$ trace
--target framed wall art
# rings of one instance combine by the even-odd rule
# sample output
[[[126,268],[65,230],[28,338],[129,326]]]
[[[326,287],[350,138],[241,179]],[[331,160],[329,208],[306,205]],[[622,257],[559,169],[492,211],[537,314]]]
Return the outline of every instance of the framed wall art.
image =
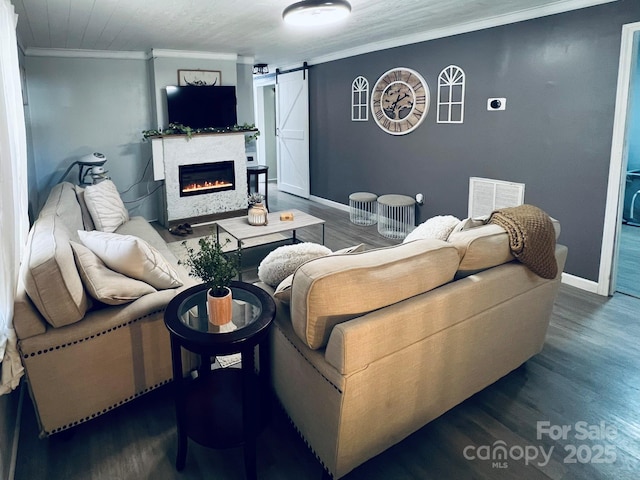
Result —
[[[221,86],[221,71],[203,70],[178,70],[178,86]]]

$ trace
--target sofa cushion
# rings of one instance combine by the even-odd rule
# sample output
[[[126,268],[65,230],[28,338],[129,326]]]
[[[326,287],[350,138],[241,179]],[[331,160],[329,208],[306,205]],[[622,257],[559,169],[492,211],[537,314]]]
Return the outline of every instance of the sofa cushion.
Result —
[[[347,255],[331,255],[308,261],[297,269],[293,278],[291,301],[291,320],[296,333],[312,350],[325,346],[333,326],[339,323],[430,290],[448,282],[453,278],[459,263],[459,257],[455,247],[443,241],[432,239],[423,239],[391,247]]]
[[[486,269],[512,261],[515,257],[511,254],[508,237],[506,232],[501,226],[490,224],[450,234],[448,241],[456,247],[460,256],[460,263],[459,270],[462,272],[471,272]]]
[[[261,281],[273,287],[275,287],[296,270],[300,265],[309,260],[319,257],[331,254],[332,253],[330,249],[322,245],[314,243],[307,242],[293,245],[285,245],[277,248],[271,252],[263,259],[258,268],[258,276]]]
[[[71,245],[79,272],[85,287],[93,298],[108,305],[119,305],[128,303],[144,295],[158,291],[154,287],[144,282],[123,275],[108,268],[90,249],[83,245],[72,241]]]
[[[89,232],[78,231],[81,242],[97,255],[109,268],[129,277],[145,282],[158,289],[163,289],[179,287],[183,284],[179,275],[171,265],[160,252],[145,241],[132,235],[125,235],[96,231]]]
[[[83,228],[82,215],[73,184],[63,181],[53,187],[36,221],[31,228],[25,249],[20,271],[21,280],[27,294],[40,313],[49,324],[55,327],[71,324],[82,319],[91,302],[87,295],[76,267],[69,242],[70,239],[77,239],[76,231]]]
[[[102,231],[112,233],[122,224],[129,220],[129,215],[114,184],[111,180],[105,180],[97,184],[88,186],[84,189],[84,199],[96,229]]]

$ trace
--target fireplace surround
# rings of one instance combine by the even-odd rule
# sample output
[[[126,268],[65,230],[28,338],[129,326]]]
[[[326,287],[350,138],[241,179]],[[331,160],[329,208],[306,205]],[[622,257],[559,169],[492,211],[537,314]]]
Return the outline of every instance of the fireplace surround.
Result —
[[[163,214],[162,223],[166,227],[179,221],[243,210],[247,210],[247,177],[246,172],[247,162],[245,148],[244,133],[240,132],[195,134],[189,138],[185,135],[160,136],[151,138],[154,175],[154,180],[164,180],[164,192],[162,209]],[[226,170],[226,177],[218,180],[225,184],[232,183],[233,186],[224,185],[219,188],[196,188],[184,195],[184,178],[181,185],[181,173],[186,171],[191,178],[198,177],[207,169],[214,170]],[[216,179],[199,178],[214,183]]]

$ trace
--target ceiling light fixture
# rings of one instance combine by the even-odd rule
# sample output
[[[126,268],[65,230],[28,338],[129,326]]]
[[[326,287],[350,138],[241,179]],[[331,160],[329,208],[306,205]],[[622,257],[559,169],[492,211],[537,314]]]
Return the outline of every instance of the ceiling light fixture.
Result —
[[[331,1],[317,0],[305,0],[293,4],[287,7],[283,12],[283,18],[286,23],[298,26],[314,26],[330,24],[346,18],[351,13],[351,6],[347,0],[335,0]]]
[[[269,73],[268,64],[264,63],[258,63],[260,64],[255,64],[253,67],[253,73],[254,75],[261,74],[265,74]]]

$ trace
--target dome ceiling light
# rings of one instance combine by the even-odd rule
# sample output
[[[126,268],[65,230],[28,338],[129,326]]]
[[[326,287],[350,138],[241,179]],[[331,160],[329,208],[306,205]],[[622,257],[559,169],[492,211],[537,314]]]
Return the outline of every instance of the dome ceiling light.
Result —
[[[283,12],[283,18],[286,23],[297,26],[314,26],[330,24],[346,18],[351,13],[351,5],[345,0],[335,0],[331,1],[315,0],[305,0],[293,4],[287,7]]]

